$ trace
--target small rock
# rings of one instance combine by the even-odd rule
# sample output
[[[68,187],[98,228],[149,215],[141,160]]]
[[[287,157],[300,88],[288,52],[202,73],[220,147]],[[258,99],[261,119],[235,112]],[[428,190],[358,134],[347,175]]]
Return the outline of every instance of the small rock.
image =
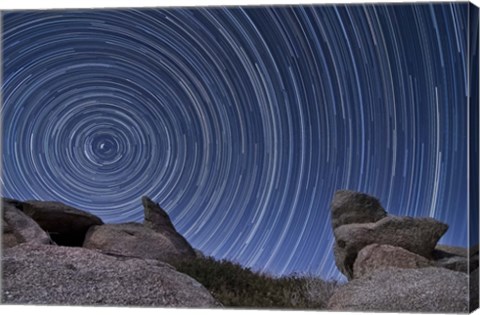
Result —
[[[375,244],[371,244],[360,250],[354,264],[353,268],[354,274],[353,278],[359,278],[365,275],[378,270],[390,268],[424,268],[433,266],[433,263],[424,257],[416,254],[397,246]]]
[[[366,223],[375,222],[387,216],[387,214],[377,198],[371,196],[363,193],[345,190],[339,190],[334,195],[333,200],[331,205],[332,209],[332,225],[334,229],[342,225],[356,223]]]

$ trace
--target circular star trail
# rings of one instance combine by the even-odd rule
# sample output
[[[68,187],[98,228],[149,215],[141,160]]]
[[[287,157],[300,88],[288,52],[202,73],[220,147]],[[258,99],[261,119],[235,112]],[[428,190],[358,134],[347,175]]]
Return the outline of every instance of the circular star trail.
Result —
[[[19,199],[57,200],[94,213],[107,222],[142,221],[141,196],[148,195],[168,211],[178,229],[192,245],[217,258],[226,258],[270,274],[308,273],[330,278],[341,278],[333,262],[329,204],[335,190],[347,188],[376,195],[391,214],[434,217],[451,225],[442,242],[465,246],[467,217],[467,131],[468,3],[422,5],[359,5],[118,10],[44,11],[7,12],[3,16],[3,195]]]

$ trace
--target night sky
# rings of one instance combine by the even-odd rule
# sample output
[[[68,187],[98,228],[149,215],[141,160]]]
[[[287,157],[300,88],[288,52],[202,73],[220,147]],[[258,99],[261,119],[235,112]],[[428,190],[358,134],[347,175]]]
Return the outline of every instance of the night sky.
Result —
[[[144,220],[140,197],[147,194],[168,212],[177,228],[195,248],[219,259],[225,258],[270,274],[308,273],[327,278],[342,278],[334,265],[329,205],[336,189],[350,189],[376,195],[390,214],[435,217],[451,226],[441,243],[467,246],[467,196],[469,37],[469,4],[434,4],[340,5],[284,7],[53,11],[20,11],[3,13],[3,160],[2,195],[22,200],[32,199],[60,201],[91,212],[110,223]]]

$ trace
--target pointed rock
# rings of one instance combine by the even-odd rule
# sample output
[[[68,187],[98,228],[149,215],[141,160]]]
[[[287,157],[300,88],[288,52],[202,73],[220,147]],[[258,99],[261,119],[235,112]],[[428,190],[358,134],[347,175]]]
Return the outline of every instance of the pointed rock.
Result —
[[[156,203],[152,201],[149,197],[145,196],[142,199],[142,203],[144,207],[144,226],[150,228],[156,232],[160,233],[169,239],[174,245],[177,250],[181,252],[184,258],[194,258],[196,255],[194,250],[185,238],[181,234],[177,232],[167,213]]]
[[[158,204],[154,202],[147,196],[142,196],[142,202],[144,209],[144,225],[147,227],[152,229],[156,231],[168,232],[177,233],[177,232],[166,211],[161,208]]]

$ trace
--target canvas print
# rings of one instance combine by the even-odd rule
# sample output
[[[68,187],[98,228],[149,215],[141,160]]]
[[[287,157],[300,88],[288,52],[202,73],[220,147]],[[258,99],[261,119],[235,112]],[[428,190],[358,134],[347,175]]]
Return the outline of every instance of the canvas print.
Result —
[[[9,10],[1,12],[2,80],[1,84],[2,150],[1,190],[2,202],[1,304],[13,305],[55,305],[324,310],[332,311],[466,313],[478,308],[478,225],[479,9],[469,2],[436,3],[394,3],[95,9]]]

